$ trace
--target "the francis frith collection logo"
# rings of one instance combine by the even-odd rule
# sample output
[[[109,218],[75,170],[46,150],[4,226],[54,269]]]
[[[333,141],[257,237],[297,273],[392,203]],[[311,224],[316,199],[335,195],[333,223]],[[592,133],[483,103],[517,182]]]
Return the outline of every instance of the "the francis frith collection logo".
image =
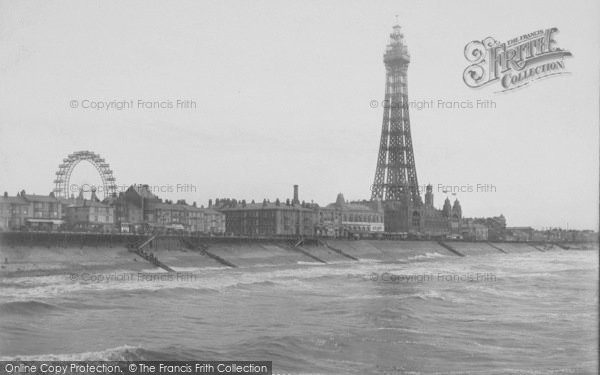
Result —
[[[554,37],[558,31],[557,27],[543,30],[539,30],[511,39],[506,42],[500,43],[490,36],[480,41],[473,41],[467,44],[464,51],[465,58],[471,63],[465,70],[463,74],[463,79],[466,85],[473,88],[478,88],[496,82],[502,87],[499,91],[507,91],[521,87],[539,79],[568,73],[565,67],[564,58],[572,56],[569,51],[559,48]]]

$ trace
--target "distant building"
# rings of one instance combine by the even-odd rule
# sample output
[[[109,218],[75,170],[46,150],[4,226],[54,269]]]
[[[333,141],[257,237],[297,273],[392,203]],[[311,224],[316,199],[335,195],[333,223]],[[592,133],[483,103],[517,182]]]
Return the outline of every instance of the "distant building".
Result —
[[[202,208],[202,218],[200,226],[201,229],[200,232],[207,233],[223,234],[226,230],[226,219],[224,214],[215,210],[211,208]]]
[[[488,229],[485,225],[478,223],[473,219],[463,219],[461,227],[461,235],[463,239],[470,241],[488,241]]]
[[[186,233],[221,234],[225,232],[225,215],[215,210],[202,207],[197,207],[195,202],[190,206],[184,200],[173,203],[169,201],[161,202],[152,202],[147,205],[144,212],[145,217],[149,225],[158,228],[162,228],[176,232],[181,231]]]
[[[460,203],[456,198],[453,205],[447,197],[441,210],[435,208],[433,204],[434,198],[432,185],[426,185],[425,203],[420,212],[416,211],[417,214],[413,213],[413,227],[418,228],[418,232],[429,238],[434,238],[453,237],[458,238],[462,237],[462,209]]]
[[[336,210],[335,208],[321,207],[316,207],[317,214],[315,216],[315,235],[325,237],[333,237],[335,238],[343,236],[342,219],[342,214],[341,210]]]
[[[262,203],[248,203],[244,200],[239,201],[235,199],[224,199],[216,200],[214,209],[217,209],[225,215],[226,232],[236,235],[257,237],[262,236],[314,236],[314,211],[310,204],[300,203],[298,196],[298,186],[294,185],[294,198],[281,202],[278,198],[273,202],[264,199]]]
[[[48,230],[53,230],[58,228],[62,223],[62,208],[59,201],[52,194],[47,196],[28,194],[23,190],[14,197],[9,197],[6,191],[0,201],[0,215],[2,223],[0,225],[4,230],[14,230],[26,227],[33,229]]]
[[[0,230],[7,231],[21,229],[25,224],[25,219],[30,218],[30,204],[21,197],[20,196],[10,197],[6,191],[0,199]]]
[[[384,233],[384,210],[379,200],[371,201],[347,202],[344,198],[343,194],[339,193],[335,202],[323,207],[314,206],[315,213],[315,234],[319,236],[336,237],[358,236],[370,234]]]
[[[501,241],[506,239],[506,218],[502,215],[496,217],[480,218],[475,218],[472,220],[476,223],[484,225],[488,228],[488,239],[491,241]]]
[[[114,207],[114,212],[115,216],[114,221],[117,228],[120,232],[133,233],[139,233],[145,230],[145,224],[144,209],[149,204],[155,202],[161,202],[161,200],[149,190],[149,185],[131,185],[126,191],[122,192],[117,196],[108,197],[104,202]]]
[[[556,228],[548,228],[541,230],[534,230],[533,235],[533,240],[536,241],[561,242],[599,242],[598,232],[590,230],[579,230]]]
[[[115,222],[122,232],[164,232],[187,233],[219,234],[225,232],[225,218],[223,214],[211,208],[197,207],[195,202],[191,206],[183,200],[174,203],[168,200],[163,200],[151,192],[149,185],[131,185],[125,192],[120,193],[117,198],[109,198],[110,202],[115,208]]]
[[[151,227],[176,231],[186,231],[186,226],[188,222],[188,212],[185,204],[174,204],[167,200],[164,202],[148,202],[144,208],[144,221],[151,226]]]
[[[14,197],[9,197],[6,191],[0,200],[0,227],[4,230],[17,230],[25,228],[36,230],[56,230],[64,223],[63,216],[63,207],[59,199],[55,197],[53,193],[47,196],[43,195],[28,194],[23,190]]]
[[[78,197],[76,199],[60,200],[61,205],[66,205],[65,220],[67,230],[101,232],[111,232],[115,230],[114,223],[115,216],[114,213],[114,206],[100,201],[96,195],[96,190],[93,188],[91,197],[88,201],[83,196],[83,192],[81,189]]]
[[[67,219],[72,228],[76,230],[103,232],[110,232],[114,230],[114,209],[113,207],[103,203],[90,200],[86,200],[80,204],[73,205],[68,207]]]
[[[245,199],[240,202],[233,200],[225,204],[220,210],[225,215],[226,231],[235,235],[259,237],[260,236],[312,236],[314,233],[313,225],[314,221],[313,217],[314,213],[313,210],[305,205],[295,204],[288,200],[283,203],[278,200],[271,202],[266,200],[261,203],[246,203]]]
[[[115,208],[115,222],[121,232],[139,232],[144,231],[146,219],[144,214],[145,208],[150,204],[160,202],[162,200],[151,192],[148,185],[131,185],[126,191],[119,193],[118,197],[109,197],[107,203],[112,204]]]
[[[64,222],[62,219],[62,206],[60,201],[52,193],[46,196],[42,195],[26,194],[24,190],[19,194],[25,201],[29,203],[31,214],[29,218],[25,219],[25,223],[29,228],[41,230],[57,230]]]
[[[250,236],[317,236],[334,237],[359,236],[384,232],[384,218],[383,209],[380,202],[363,201],[357,202],[346,202],[342,194],[338,195],[336,202],[323,207],[313,203],[300,202],[298,195],[298,186],[294,184],[294,194],[292,199],[286,199],[285,203],[277,199],[273,202],[265,199],[260,203],[241,201],[234,199],[216,199],[214,207],[225,214],[227,232],[235,235]]]
[[[62,219],[64,223],[68,223],[68,219],[67,215],[68,211],[68,207],[73,205],[77,203],[77,197],[76,199],[73,195],[69,198],[66,198],[58,197],[58,200],[61,207],[61,219]]]
[[[531,227],[506,227],[505,232],[505,240],[512,241],[532,241],[534,238],[534,229]]]
[[[598,237],[598,232],[590,230],[569,230],[566,237],[568,241],[581,242],[598,242],[599,238]]]
[[[451,227],[448,218],[451,213],[450,203],[447,198],[443,210],[436,209],[433,204],[433,199],[432,186],[428,185],[426,189],[425,199],[425,203],[422,210],[422,222],[420,226],[422,233],[430,237],[442,237],[451,233]]]

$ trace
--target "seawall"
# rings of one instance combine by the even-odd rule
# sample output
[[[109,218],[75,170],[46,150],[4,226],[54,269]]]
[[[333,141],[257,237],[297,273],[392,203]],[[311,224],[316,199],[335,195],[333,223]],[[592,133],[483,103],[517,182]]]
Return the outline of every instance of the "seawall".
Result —
[[[581,249],[598,250],[598,244],[565,244],[540,243],[436,241],[370,240],[312,239],[301,242],[296,239],[245,239],[220,237],[184,237],[164,236],[155,239],[142,248],[146,253],[150,253],[163,263],[177,271],[181,271],[211,267],[226,268],[288,265],[308,263],[316,264],[367,261],[401,262],[433,257],[488,256],[530,252],[569,251],[564,249]],[[137,272],[151,270],[159,271],[154,265],[130,250],[144,243],[147,236],[91,235],[79,234],[72,236],[63,234],[29,233],[12,236],[4,234],[0,236],[0,275],[21,274],[58,274],[76,270],[127,270]]]

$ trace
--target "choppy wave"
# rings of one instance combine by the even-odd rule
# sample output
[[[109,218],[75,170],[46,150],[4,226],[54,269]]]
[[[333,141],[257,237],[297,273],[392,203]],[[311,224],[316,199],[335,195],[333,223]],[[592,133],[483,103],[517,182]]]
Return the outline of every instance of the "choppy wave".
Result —
[[[43,284],[38,282],[36,283],[32,283],[31,280],[16,280],[14,281],[0,281],[0,289],[6,288],[25,289],[31,288],[34,285],[38,286]]]
[[[327,264],[319,262],[301,261],[297,261],[297,264],[302,265],[319,266],[323,266]]]
[[[430,253],[431,252],[426,252],[426,253],[422,255],[418,255],[410,257],[408,257],[408,260],[414,260],[433,259],[443,257],[447,257],[447,255],[441,254],[436,252]]]
[[[0,360],[7,361],[17,360],[26,361],[124,361],[147,360],[153,360],[156,353],[142,348],[128,345],[121,346],[100,351],[90,352],[59,354],[24,355],[9,357],[0,357]]]
[[[31,300],[27,301],[16,301],[10,302],[0,303],[0,313],[5,314],[13,314],[18,315],[23,314],[27,315],[36,314],[46,314],[56,310],[59,310],[60,308],[54,305],[47,303]]]

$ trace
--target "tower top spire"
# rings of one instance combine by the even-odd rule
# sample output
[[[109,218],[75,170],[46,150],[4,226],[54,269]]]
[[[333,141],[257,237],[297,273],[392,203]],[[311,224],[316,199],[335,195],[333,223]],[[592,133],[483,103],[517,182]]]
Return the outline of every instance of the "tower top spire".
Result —
[[[384,55],[384,63],[408,63],[410,60],[410,56],[406,47],[404,40],[404,36],[401,31],[401,27],[398,21],[398,15],[396,15],[396,21],[392,31],[389,35],[388,43],[386,47],[386,51]]]

